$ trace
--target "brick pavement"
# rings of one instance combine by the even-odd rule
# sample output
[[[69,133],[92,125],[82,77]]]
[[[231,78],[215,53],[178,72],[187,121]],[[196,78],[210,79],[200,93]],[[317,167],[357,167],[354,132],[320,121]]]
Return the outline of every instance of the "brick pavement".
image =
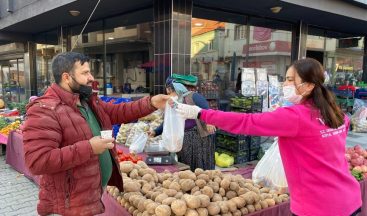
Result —
[[[36,207],[38,199],[38,186],[28,179],[13,169],[5,163],[5,157],[3,154],[0,158],[0,216],[33,216],[38,215],[36,211]]]

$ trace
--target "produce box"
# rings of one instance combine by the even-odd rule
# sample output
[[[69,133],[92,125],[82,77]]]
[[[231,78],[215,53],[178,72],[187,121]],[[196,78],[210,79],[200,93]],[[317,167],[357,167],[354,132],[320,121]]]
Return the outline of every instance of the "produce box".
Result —
[[[232,134],[219,130],[218,130],[216,134],[216,144],[217,146],[228,150],[234,152],[242,151],[251,149],[255,149],[260,147],[260,143],[261,137],[254,136],[240,135],[236,135]]]
[[[231,98],[230,104],[231,110],[231,111],[238,112],[251,113],[262,112],[263,104],[263,97],[261,96],[239,96],[241,97],[237,97]]]
[[[204,81],[206,82],[201,82],[199,88],[199,93],[203,95],[206,99],[210,100],[211,99],[218,99],[219,97],[219,88],[217,84],[212,81]]]

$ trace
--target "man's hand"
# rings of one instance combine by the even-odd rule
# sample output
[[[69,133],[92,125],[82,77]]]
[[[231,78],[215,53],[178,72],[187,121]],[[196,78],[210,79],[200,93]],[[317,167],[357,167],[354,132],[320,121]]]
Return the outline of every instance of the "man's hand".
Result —
[[[171,104],[171,101],[169,102],[180,116],[185,119],[197,119],[198,115],[201,110],[201,108],[197,106],[189,105],[180,103],[176,101],[173,101],[173,104]]]
[[[210,134],[214,134],[216,130],[216,127],[213,125],[211,125],[207,124],[206,126],[207,130]]]
[[[170,97],[169,95],[157,94],[159,95],[156,95],[151,98],[151,102],[152,106],[153,106],[157,109],[164,109],[167,101],[171,98]]]
[[[112,149],[114,146],[113,141],[114,143],[114,139],[103,139],[99,136],[95,136],[89,140],[89,142],[92,148],[94,154],[101,154],[107,149]]]

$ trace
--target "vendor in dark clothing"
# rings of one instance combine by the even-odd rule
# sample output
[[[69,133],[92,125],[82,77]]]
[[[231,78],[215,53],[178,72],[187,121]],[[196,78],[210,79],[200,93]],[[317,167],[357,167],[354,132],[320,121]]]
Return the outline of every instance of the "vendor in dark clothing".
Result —
[[[195,170],[197,168],[201,168],[207,170],[215,168],[215,160],[214,156],[215,152],[215,146],[212,139],[209,135],[215,133],[215,127],[211,125],[207,125],[197,120],[185,120],[185,131],[182,150],[177,153],[178,161],[190,166],[191,170]],[[198,93],[194,92],[188,91],[186,87],[181,83],[172,78],[167,78],[166,83],[166,90],[168,95],[178,97],[178,101],[182,101],[182,103],[194,105],[198,106],[203,109],[209,109],[209,105],[205,97]],[[149,133],[151,137],[157,136],[162,134],[163,130],[163,122],[158,128],[153,131]]]

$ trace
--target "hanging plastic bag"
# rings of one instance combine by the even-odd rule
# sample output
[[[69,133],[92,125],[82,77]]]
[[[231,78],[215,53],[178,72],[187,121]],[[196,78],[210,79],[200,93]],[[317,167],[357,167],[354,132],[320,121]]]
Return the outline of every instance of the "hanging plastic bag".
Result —
[[[288,193],[288,186],[281,158],[278,143],[277,137],[271,147],[267,150],[261,160],[259,161],[252,174],[252,180],[257,184],[268,187],[277,191],[281,193]]]
[[[161,145],[168,151],[171,152],[177,152],[181,151],[183,143],[184,133],[185,121],[175,110],[175,109],[170,106],[167,101],[165,108],[164,118],[163,129]]]
[[[367,107],[360,107],[351,117],[351,122],[353,126],[353,131],[355,132],[359,132],[366,133],[367,131]]]
[[[140,133],[136,133],[133,139],[131,146],[130,145],[129,150],[132,154],[132,152],[137,153],[135,154],[142,153],[144,151],[145,145],[148,139],[148,135],[144,132],[138,132]]]

